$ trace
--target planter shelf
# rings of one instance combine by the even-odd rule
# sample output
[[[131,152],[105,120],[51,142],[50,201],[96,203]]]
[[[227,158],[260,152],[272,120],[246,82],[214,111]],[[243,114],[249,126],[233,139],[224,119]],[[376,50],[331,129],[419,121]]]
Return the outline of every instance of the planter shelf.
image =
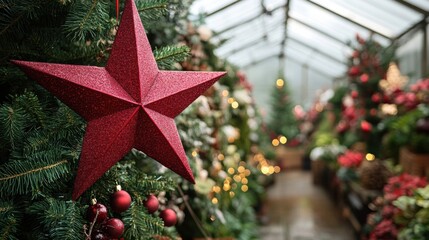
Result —
[[[404,147],[400,149],[400,164],[405,172],[413,175],[420,176],[424,176],[429,177],[429,154],[418,154],[411,152],[408,148]]]

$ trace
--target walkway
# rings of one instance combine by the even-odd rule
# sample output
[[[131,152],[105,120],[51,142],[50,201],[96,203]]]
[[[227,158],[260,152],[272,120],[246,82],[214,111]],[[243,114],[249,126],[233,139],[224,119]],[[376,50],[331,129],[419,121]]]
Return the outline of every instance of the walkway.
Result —
[[[268,189],[268,197],[265,208],[268,224],[261,228],[261,240],[354,240],[353,232],[351,227],[345,219],[341,217],[339,211],[324,190],[313,185],[310,172],[296,171],[282,173],[277,175],[275,185]]]

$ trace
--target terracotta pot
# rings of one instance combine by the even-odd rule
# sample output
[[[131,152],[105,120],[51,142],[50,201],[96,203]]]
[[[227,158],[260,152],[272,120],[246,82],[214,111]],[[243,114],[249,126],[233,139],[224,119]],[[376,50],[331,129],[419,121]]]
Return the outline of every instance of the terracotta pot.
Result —
[[[424,176],[429,177],[429,154],[417,154],[412,152],[406,147],[402,147],[400,150],[400,165],[403,167],[404,171],[410,174],[418,176]]]

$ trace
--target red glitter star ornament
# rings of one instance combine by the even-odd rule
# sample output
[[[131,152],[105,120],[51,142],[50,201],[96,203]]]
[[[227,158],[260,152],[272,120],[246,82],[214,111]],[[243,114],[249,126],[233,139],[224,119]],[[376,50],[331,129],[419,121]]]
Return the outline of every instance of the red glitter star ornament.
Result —
[[[72,197],[75,200],[117,162],[134,147],[144,152],[189,181],[195,181],[173,119],[222,76],[225,72],[195,72],[159,71],[135,5],[132,0],[127,0],[115,41],[106,67],[84,66],[18,61],[14,61],[27,75],[35,80],[88,121]]]

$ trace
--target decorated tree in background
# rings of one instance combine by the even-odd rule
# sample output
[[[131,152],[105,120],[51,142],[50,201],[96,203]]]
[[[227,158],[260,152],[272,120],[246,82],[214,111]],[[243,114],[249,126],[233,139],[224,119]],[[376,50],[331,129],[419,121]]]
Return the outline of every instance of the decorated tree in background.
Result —
[[[347,146],[351,146],[358,142],[366,144],[366,151],[379,155],[380,151],[380,144],[384,130],[376,128],[377,124],[386,116],[382,111],[381,106],[389,101],[379,83],[386,78],[386,74],[390,64],[394,59],[394,47],[389,47],[385,48],[377,42],[370,38],[366,40],[356,34],[356,43],[353,47],[354,51],[348,60],[349,67],[348,72],[350,86],[346,92],[342,89],[338,90],[342,93],[335,96],[342,96],[341,104],[336,103],[334,111],[339,119],[337,122],[337,131],[343,144]]]
[[[273,137],[284,136],[290,140],[296,137],[299,132],[298,125],[297,121],[293,112],[295,106],[292,99],[287,81],[284,80],[281,73],[276,81],[272,91],[271,98],[271,109],[268,126],[271,132],[276,135]]]

